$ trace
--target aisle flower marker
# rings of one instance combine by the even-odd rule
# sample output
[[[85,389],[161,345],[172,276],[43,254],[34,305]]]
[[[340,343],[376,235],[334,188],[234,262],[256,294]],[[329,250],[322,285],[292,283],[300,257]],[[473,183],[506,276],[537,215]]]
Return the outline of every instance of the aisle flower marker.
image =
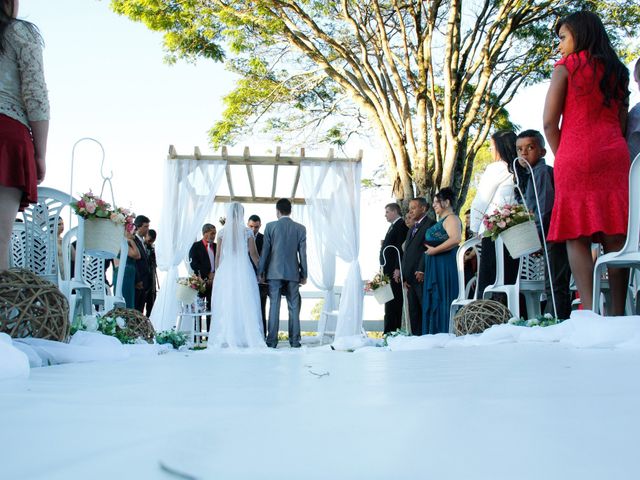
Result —
[[[85,220],[84,233],[85,251],[91,255],[104,258],[113,258],[119,253],[123,236],[125,230],[131,233],[134,229],[134,214],[127,209],[113,206],[90,191],[82,195],[78,202],[71,202],[70,206],[76,214]]]
[[[540,250],[541,245],[536,226],[533,220],[533,213],[527,209],[524,205],[518,204],[507,204],[483,216],[483,223],[485,227],[484,237],[489,237],[494,241],[500,236],[510,254],[514,259]]]
[[[365,292],[372,292],[379,304],[384,304],[393,299],[394,297],[391,287],[390,280],[388,276],[381,272],[379,272],[373,277],[371,281],[367,281],[365,285]]]
[[[193,273],[191,276],[178,278],[177,282],[176,297],[178,300],[185,304],[193,304],[195,301],[198,293],[205,293],[206,289],[206,282],[197,275]]]

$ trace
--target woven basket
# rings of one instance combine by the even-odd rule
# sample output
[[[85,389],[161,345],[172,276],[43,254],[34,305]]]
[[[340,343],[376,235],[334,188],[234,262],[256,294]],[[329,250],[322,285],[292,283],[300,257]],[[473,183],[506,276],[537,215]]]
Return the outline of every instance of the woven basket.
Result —
[[[535,252],[541,249],[541,245],[536,226],[533,221],[529,221],[514,226],[500,233],[500,236],[505,246],[513,259],[518,258]]]
[[[58,341],[65,341],[69,333],[69,307],[67,299],[54,284],[41,278],[29,271],[20,269],[13,269],[0,272],[0,332],[6,333],[15,338],[33,337]]]
[[[394,299],[394,295],[390,284],[386,284],[372,291],[375,298],[379,304],[384,304]]]
[[[140,312],[138,310],[126,308],[115,308],[106,313],[104,316],[109,317],[120,317],[125,320],[125,328],[123,329],[128,336],[135,338],[141,338],[149,343],[153,343],[155,336],[155,330],[150,320]]]
[[[513,316],[508,308],[499,302],[491,300],[476,300],[463,307],[454,317],[454,332],[456,336],[481,333],[493,325],[502,324],[506,323]]]
[[[124,232],[124,225],[115,223],[109,219],[103,218],[97,219],[86,219],[84,225],[84,246],[86,253],[92,256],[100,258],[114,258],[119,254]]]

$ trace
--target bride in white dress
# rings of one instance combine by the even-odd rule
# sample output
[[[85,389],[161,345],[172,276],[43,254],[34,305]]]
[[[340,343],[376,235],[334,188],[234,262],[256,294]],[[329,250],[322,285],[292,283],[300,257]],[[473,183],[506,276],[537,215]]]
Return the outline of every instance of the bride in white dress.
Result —
[[[225,227],[219,232],[217,239],[218,243],[215,274],[212,295],[212,318],[208,346],[213,347],[246,348],[266,347],[262,325],[261,307],[256,274],[252,264],[257,265],[258,255],[253,235],[250,229],[245,226],[243,205],[233,201],[227,208]]]

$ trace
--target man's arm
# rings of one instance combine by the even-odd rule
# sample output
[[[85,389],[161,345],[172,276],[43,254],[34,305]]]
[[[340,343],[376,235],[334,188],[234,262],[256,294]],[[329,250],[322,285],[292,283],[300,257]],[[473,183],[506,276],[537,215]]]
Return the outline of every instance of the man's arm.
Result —
[[[306,282],[308,275],[307,266],[306,243],[306,228],[302,225],[302,233],[301,238],[299,242],[298,248],[298,252],[300,259],[300,268],[301,270],[300,275],[301,277],[300,282],[303,286]]]
[[[259,277],[263,280],[268,263],[270,255],[271,247],[271,232],[272,228],[271,224],[267,224],[264,235],[263,240],[262,252],[261,253],[258,265],[257,273]]]

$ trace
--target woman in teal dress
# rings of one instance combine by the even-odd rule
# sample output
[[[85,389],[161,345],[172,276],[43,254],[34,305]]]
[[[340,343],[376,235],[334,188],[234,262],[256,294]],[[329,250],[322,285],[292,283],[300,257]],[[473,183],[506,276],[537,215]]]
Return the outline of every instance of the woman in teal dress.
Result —
[[[125,265],[125,269],[122,287],[122,295],[125,301],[127,308],[135,309],[135,279],[136,271],[135,266],[136,260],[140,259],[140,253],[133,239],[133,235],[126,231],[125,236],[127,237],[128,247],[128,254]],[[114,291],[117,287],[118,266],[114,270],[114,281],[113,279]]]
[[[443,188],[434,196],[433,207],[439,220],[425,232],[425,271],[423,291],[423,304],[422,331],[426,334],[449,333],[449,319],[451,302],[458,296],[458,275],[456,263],[456,255],[462,234],[462,224],[460,219],[453,211],[454,194],[450,188]]]

